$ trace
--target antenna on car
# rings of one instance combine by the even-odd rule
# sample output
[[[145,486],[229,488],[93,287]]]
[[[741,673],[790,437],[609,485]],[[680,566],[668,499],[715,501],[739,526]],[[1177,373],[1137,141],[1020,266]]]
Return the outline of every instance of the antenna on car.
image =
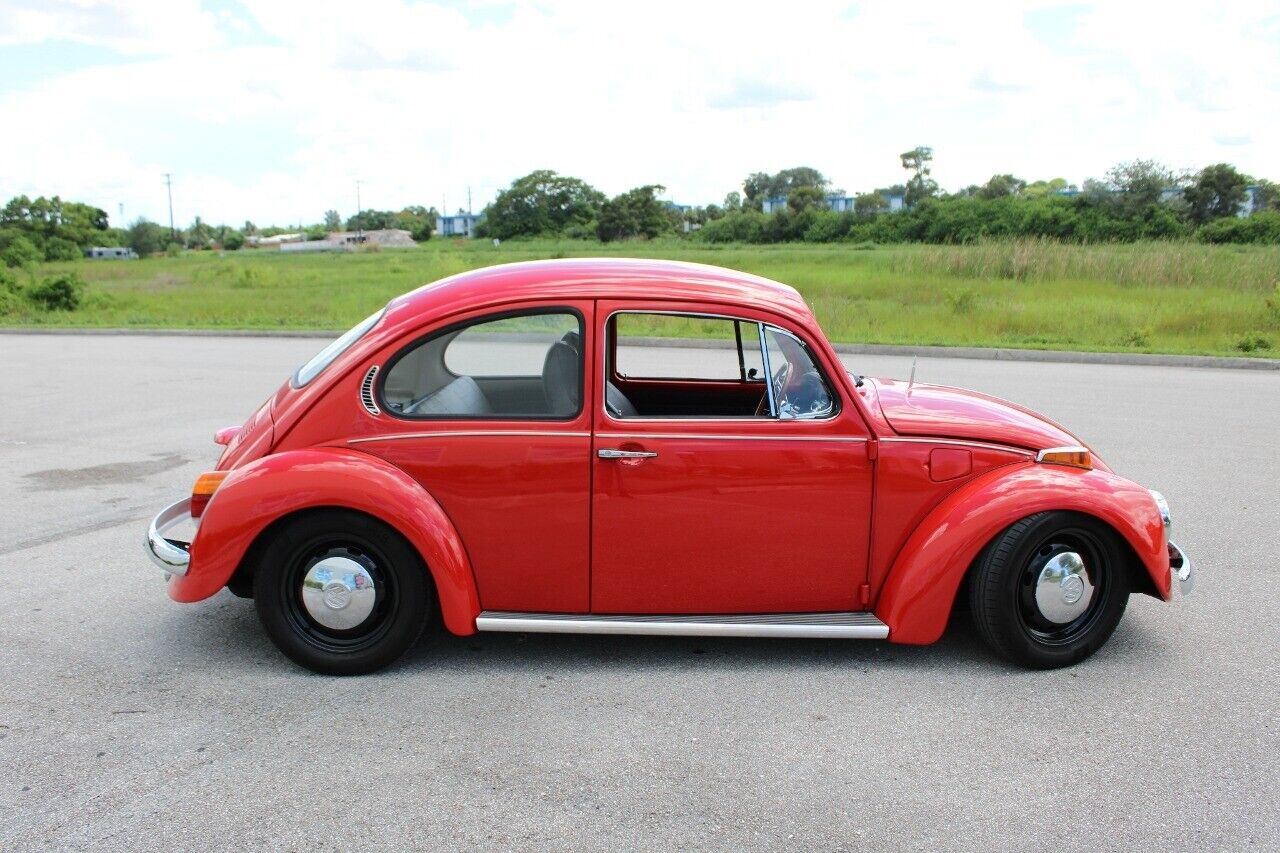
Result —
[[[907,393],[909,394],[912,388],[914,381],[918,359],[918,357],[913,357],[908,384]]]

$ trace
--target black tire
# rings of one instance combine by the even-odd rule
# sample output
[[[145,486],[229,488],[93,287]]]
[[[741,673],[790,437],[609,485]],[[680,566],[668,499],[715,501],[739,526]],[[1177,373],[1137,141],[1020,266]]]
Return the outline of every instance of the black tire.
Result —
[[[1056,511],[1034,514],[1015,523],[989,544],[977,560],[969,578],[969,604],[979,634],[999,654],[1028,668],[1045,669],[1069,666],[1086,659],[1105,643],[1117,626],[1125,610],[1130,591],[1124,553],[1112,528],[1092,517],[1073,512]],[[1070,560],[1071,553],[1078,556],[1083,567],[1080,598],[1068,604],[1065,598],[1076,594],[1076,588],[1064,593],[1063,603],[1048,601],[1050,616],[1036,597],[1037,583],[1054,558]],[[1059,588],[1050,583],[1042,587],[1047,600]],[[1078,614],[1073,615],[1080,599],[1086,601]],[[1065,612],[1053,612],[1054,606],[1062,607]]]
[[[289,659],[320,674],[353,675],[371,673],[395,661],[420,638],[428,620],[434,592],[425,567],[416,552],[396,530],[365,514],[337,509],[326,509],[306,513],[280,527],[262,549],[253,575],[254,604],[267,635]],[[313,617],[303,599],[302,583],[309,570],[328,557],[357,562],[373,585],[373,607],[357,626],[341,629],[326,626]]]

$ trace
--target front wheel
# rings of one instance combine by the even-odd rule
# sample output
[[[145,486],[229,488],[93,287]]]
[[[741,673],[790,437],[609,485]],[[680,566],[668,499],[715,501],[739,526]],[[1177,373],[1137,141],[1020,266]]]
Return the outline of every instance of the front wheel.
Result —
[[[252,579],[255,606],[268,637],[293,661],[320,674],[351,675],[376,671],[397,659],[420,637],[426,623],[432,591],[419,556],[395,530],[368,516],[337,509],[316,511],[298,517],[277,530],[262,552]]]
[[[995,651],[1029,668],[1046,669],[1072,665],[1090,656],[1106,642],[1118,624],[1127,604],[1129,592],[1123,554],[1112,530],[1094,518],[1077,513],[1058,511],[1035,514],[1015,523],[988,546],[975,564],[969,587],[970,606],[978,631]]]

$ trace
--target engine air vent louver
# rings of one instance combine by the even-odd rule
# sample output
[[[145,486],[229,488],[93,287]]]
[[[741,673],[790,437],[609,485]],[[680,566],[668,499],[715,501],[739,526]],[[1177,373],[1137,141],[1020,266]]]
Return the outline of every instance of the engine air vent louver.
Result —
[[[360,400],[365,409],[372,415],[377,416],[381,414],[380,410],[376,403],[373,392],[375,380],[379,370],[379,365],[374,365],[369,369],[362,382],[360,388]]]

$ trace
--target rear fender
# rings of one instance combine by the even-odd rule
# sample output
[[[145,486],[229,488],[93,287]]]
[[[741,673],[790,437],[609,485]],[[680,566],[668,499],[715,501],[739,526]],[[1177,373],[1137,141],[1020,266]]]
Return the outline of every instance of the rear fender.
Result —
[[[890,641],[922,645],[936,641],[945,629],[959,585],[971,564],[992,539],[1016,521],[1041,511],[1070,510],[1093,516],[1107,523],[1131,546],[1163,599],[1169,599],[1171,590],[1168,553],[1162,519],[1148,490],[1106,471],[1031,462],[1003,467],[977,478],[942,501],[918,526],[894,561],[876,608],[876,615],[890,627]]]
[[[474,576],[459,534],[434,498],[402,470],[374,456],[346,449],[316,448],[273,454],[236,469],[221,484],[204,512],[191,548],[190,571],[169,581],[169,597],[186,603],[206,599],[227,584],[259,535],[273,522],[293,512],[320,507],[339,507],[360,511],[379,519],[399,531],[419,553],[433,578],[446,628],[461,636],[475,632],[475,618],[480,611]]]

